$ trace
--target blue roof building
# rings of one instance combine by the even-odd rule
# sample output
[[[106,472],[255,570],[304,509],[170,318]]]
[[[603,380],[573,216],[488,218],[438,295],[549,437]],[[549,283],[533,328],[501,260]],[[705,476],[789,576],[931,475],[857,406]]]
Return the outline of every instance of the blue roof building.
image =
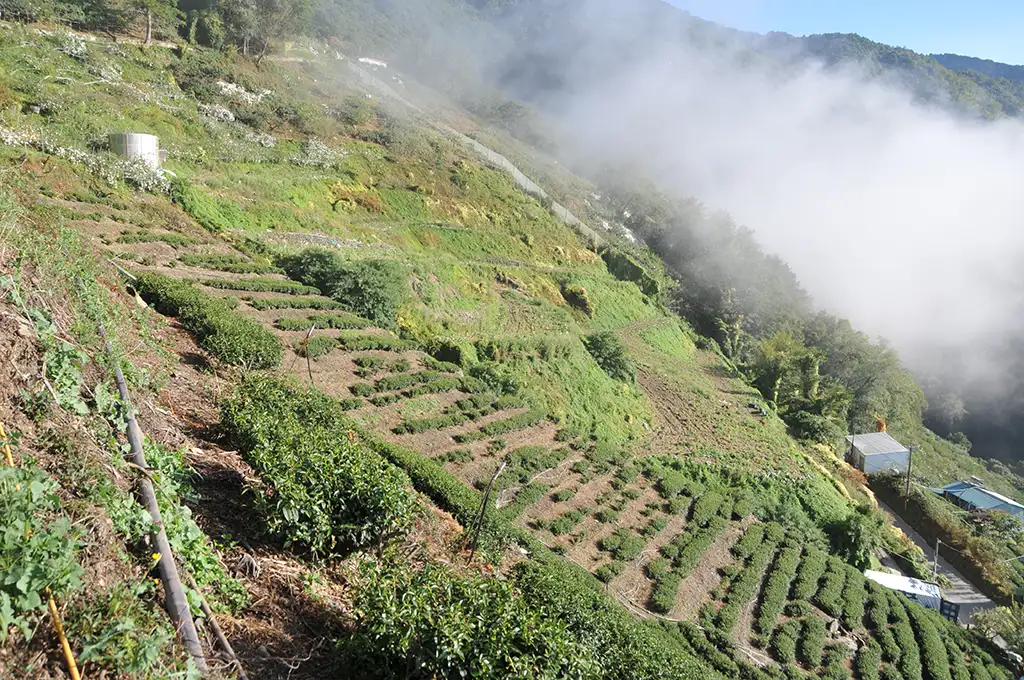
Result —
[[[998,510],[1006,512],[1024,521],[1024,505],[1008,497],[985,488],[977,478],[967,481],[960,481],[949,484],[935,491],[949,501],[962,508],[969,510]]]

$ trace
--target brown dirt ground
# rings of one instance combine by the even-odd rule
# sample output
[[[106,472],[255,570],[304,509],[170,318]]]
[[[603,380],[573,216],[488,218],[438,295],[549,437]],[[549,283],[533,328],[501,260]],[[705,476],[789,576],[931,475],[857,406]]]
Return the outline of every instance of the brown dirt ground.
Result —
[[[731,549],[750,523],[749,518],[741,522],[732,524],[705,552],[696,568],[682,581],[675,605],[670,613],[670,617],[685,620],[692,620],[702,605],[710,599],[709,594],[720,581],[719,569],[734,561]]]
[[[610,586],[636,605],[645,609],[654,584],[644,573],[644,568],[646,564],[659,555],[660,548],[667,544],[678,534],[684,530],[687,522],[684,515],[671,516],[665,528],[650,540],[639,557],[628,565],[624,571],[610,583]]]

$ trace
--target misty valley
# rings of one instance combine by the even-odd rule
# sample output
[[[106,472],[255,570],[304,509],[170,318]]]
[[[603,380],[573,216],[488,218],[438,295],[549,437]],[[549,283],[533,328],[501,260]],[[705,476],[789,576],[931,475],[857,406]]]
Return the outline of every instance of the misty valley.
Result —
[[[849,33],[796,34],[806,22],[888,17],[893,8],[729,7],[679,0],[0,0],[0,463],[0,678],[433,678],[1007,680],[1024,676],[1024,426],[1024,330],[1018,314],[1024,67],[951,52],[928,54]],[[937,9],[929,22],[903,21],[914,44],[946,14]]]

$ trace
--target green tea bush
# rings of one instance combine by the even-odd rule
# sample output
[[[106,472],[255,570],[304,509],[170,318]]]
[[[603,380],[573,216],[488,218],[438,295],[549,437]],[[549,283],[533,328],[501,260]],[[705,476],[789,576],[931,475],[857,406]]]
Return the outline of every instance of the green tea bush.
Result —
[[[603,583],[608,583],[621,573],[625,569],[625,564],[619,561],[613,561],[597,568],[594,573],[595,577]]]
[[[316,391],[300,392],[281,380],[264,377],[248,377],[223,407],[223,426],[230,439],[268,486],[269,493],[253,494],[269,528],[290,543],[299,544],[319,554],[333,553],[340,549],[377,544],[406,529],[411,521],[415,498],[408,492],[404,475],[375,452],[348,437],[350,430],[338,402]]]
[[[629,358],[625,347],[616,334],[610,331],[603,331],[586,336],[583,343],[598,365],[613,379],[625,382],[632,382],[635,377],[635,369]]]
[[[800,661],[812,669],[821,665],[823,649],[826,631],[826,626],[824,621],[814,616],[810,616],[804,620],[798,649]]]
[[[792,601],[785,605],[784,612],[786,616],[794,618],[801,618],[812,614],[814,608],[812,606],[809,602],[802,600],[797,601]]]
[[[731,632],[739,617],[741,610],[754,597],[761,582],[765,568],[775,553],[776,545],[775,541],[767,540],[756,549],[747,561],[746,567],[733,582],[726,598],[726,605],[719,610],[716,627],[722,633]]]
[[[755,624],[757,631],[766,635],[771,633],[787,599],[791,584],[800,561],[800,548],[786,547],[779,552],[776,560],[769,573],[762,590],[762,596]]]
[[[678,536],[661,550],[665,556],[673,560],[674,570],[680,577],[685,578],[699,563],[702,556],[727,527],[727,522],[720,517],[713,517],[706,527],[699,527]]]
[[[459,364],[446,361],[440,361],[430,356],[426,356],[423,360],[425,366],[431,370],[443,373],[456,374],[460,374],[462,370]]]
[[[292,295],[317,295],[321,293],[318,289],[291,281],[266,278],[255,278],[251,279],[238,279],[234,280],[218,279],[205,279],[201,281],[202,285],[219,289],[255,292],[274,292]]]
[[[870,639],[867,643],[861,646],[856,655],[854,663],[855,672],[858,680],[879,680],[882,660],[882,651],[878,643]]]
[[[369,399],[369,403],[377,407],[382,407],[399,402],[402,398],[402,395],[396,394],[385,394],[381,395],[376,395]]]
[[[206,294],[187,283],[161,275],[148,273],[139,275],[135,285],[140,295],[160,313],[175,317],[188,330],[195,334],[199,345],[224,362],[248,369],[263,369],[279,365],[283,355],[283,348],[278,338],[260,324],[233,310],[229,304]]]
[[[347,398],[345,399],[340,399],[339,402],[340,407],[345,411],[354,410],[364,406],[366,402],[360,398]]]
[[[645,540],[627,528],[621,527],[612,534],[600,540],[598,546],[602,550],[610,553],[616,561],[630,561],[636,558],[643,550],[646,544]]]
[[[354,364],[361,369],[365,369],[371,373],[376,373],[384,370],[387,365],[387,360],[382,357],[374,355],[361,355],[353,359]]]
[[[288,317],[280,318],[275,321],[275,326],[281,330],[296,331],[304,331],[314,326],[318,329],[337,329],[341,330],[358,329],[364,329],[372,326],[372,322],[353,314],[344,313],[311,315],[305,318],[294,318]]]
[[[3,576],[0,582],[0,642],[5,642],[10,626],[17,627],[29,640],[36,619],[46,611],[46,587],[60,598],[80,587],[83,570],[79,564],[77,553],[82,546],[80,532],[66,515],[60,513],[59,487],[48,475],[38,469],[18,467],[13,469],[0,463],[0,572]]]
[[[796,661],[796,656],[797,644],[802,627],[800,622],[795,620],[789,620],[778,627],[773,635],[771,643],[771,652],[773,657],[779,662],[785,664],[790,664]]]
[[[311,338],[296,341],[295,345],[295,349],[299,356],[313,358],[317,358],[328,354],[338,347],[335,339],[327,336],[316,336]]]
[[[857,569],[847,566],[846,571],[846,578],[842,595],[842,622],[850,630],[855,630],[862,627],[865,610],[865,602],[866,596],[864,576]]]
[[[617,521],[620,515],[620,511],[608,508],[604,508],[596,512],[594,516],[600,523],[612,523]]]
[[[504,489],[517,483],[522,484],[528,483],[532,477],[541,471],[555,467],[564,459],[567,453],[564,449],[551,450],[542,446],[524,446],[511,451],[506,457],[507,466],[495,484],[495,489]]]
[[[867,613],[867,619],[869,627],[873,630],[878,630],[888,627],[888,622],[889,606],[888,597],[882,586],[872,581],[867,582],[868,590]]]
[[[599,660],[559,617],[519,595],[508,581],[480,576],[461,576],[450,569],[430,564],[421,569],[363,564],[354,608],[360,615],[353,636],[340,646],[349,666],[361,669],[362,676],[382,679],[400,677],[447,678],[469,677],[490,680],[517,678],[524,680],[595,679],[605,676]]]
[[[676,599],[682,579],[678,574],[670,572],[660,579],[656,581],[651,593],[649,600],[649,606],[652,610],[662,614],[667,613],[675,606]]]
[[[302,309],[335,310],[340,309],[344,306],[336,301],[328,299],[311,297],[290,296],[282,298],[246,298],[246,302],[255,309],[262,311],[274,309]],[[308,326],[298,330],[305,330]]]
[[[708,490],[697,499],[692,507],[691,522],[704,526],[708,524],[718,513],[724,499],[723,493],[717,490]]]
[[[456,435],[455,440],[462,443],[474,441],[507,433],[512,431],[529,428],[543,421],[547,416],[547,411],[542,409],[532,409],[527,412],[504,419],[491,422],[481,427],[479,431]]]
[[[354,396],[361,397],[369,397],[375,394],[375,391],[372,384],[366,383],[356,383],[349,386],[349,390]]]
[[[835,617],[841,616],[843,609],[842,595],[847,575],[847,565],[837,558],[829,557],[827,564],[827,568],[821,581],[821,585],[813,599],[828,615]]]
[[[921,680],[923,671],[920,652],[909,617],[908,610],[902,598],[895,593],[890,592],[890,613],[894,620],[892,631],[897,645],[900,650],[900,655],[898,666],[904,680]]]
[[[472,460],[472,452],[468,449],[455,449],[439,455],[433,459],[442,463],[448,462],[465,463]]]
[[[347,351],[357,351],[380,350],[396,352],[414,349],[415,345],[408,341],[387,335],[360,334],[362,335],[340,335],[337,339],[339,345]]]
[[[385,392],[401,390],[412,386],[431,382],[439,379],[440,375],[437,371],[424,371],[416,373],[403,373],[386,376],[375,381],[375,389],[379,392]]]
[[[572,498],[575,494],[577,490],[570,488],[566,488],[558,491],[552,494],[552,499],[556,502],[563,502],[568,500]]]
[[[281,273],[280,269],[270,263],[258,262],[235,255],[186,253],[178,258],[181,263],[189,266],[241,274],[258,274]]]
[[[195,240],[180,234],[174,233],[158,233],[142,229],[144,230],[130,231],[122,232],[117,239],[118,243],[126,244],[141,243],[163,242],[175,248],[187,247],[197,244]]]
[[[826,552],[814,547],[807,547],[805,551],[792,587],[792,600],[809,600],[817,593],[820,580],[828,564],[828,556]]]
[[[532,505],[542,498],[544,494],[550,487],[545,485],[537,484],[529,484],[520,488],[516,494],[513,502],[501,508],[501,515],[507,521],[511,521],[515,519],[528,507]]]
[[[818,676],[824,680],[850,680],[850,672],[845,665],[849,656],[849,649],[842,645],[834,644],[825,648],[823,656],[822,667]]]
[[[637,621],[616,602],[594,587],[593,580],[584,570],[564,561],[523,561],[515,566],[515,578],[527,601],[535,603],[574,631],[591,649],[591,653],[601,666],[606,680],[657,680],[668,678],[675,680],[700,680],[712,677],[710,669],[683,646],[677,636]]]
[[[759,523],[755,523],[748,528],[737,542],[732,549],[733,554],[740,560],[747,560],[760,546],[764,539],[764,525]]]
[[[437,378],[424,384],[417,385],[406,390],[401,393],[404,398],[411,398],[431,394],[443,393],[462,388],[464,379],[453,376]]]
[[[655,557],[645,565],[645,573],[648,578],[656,581],[661,579],[668,575],[672,568],[672,563],[667,559],[663,557]]]
[[[461,413],[453,413],[437,417],[406,421],[392,428],[392,432],[396,434],[415,434],[427,431],[444,429],[460,425],[470,421],[471,419],[467,414]]]
[[[947,651],[935,622],[931,618],[928,611],[922,607],[912,604],[906,607],[920,646],[920,654],[926,676],[932,680],[952,680]]]
[[[400,358],[392,362],[388,368],[390,372],[397,373],[402,373],[410,370],[411,366],[409,360],[404,358]]]
[[[580,510],[574,510],[564,513],[550,522],[546,523],[546,527],[553,535],[558,536],[565,535],[571,533],[585,516],[584,512]]]
[[[384,327],[394,327],[399,310],[409,296],[408,274],[401,264],[388,260],[347,260],[337,252],[320,249],[308,249],[296,255],[282,258],[279,264],[291,278],[322,290],[327,296],[345,303],[351,311]]]

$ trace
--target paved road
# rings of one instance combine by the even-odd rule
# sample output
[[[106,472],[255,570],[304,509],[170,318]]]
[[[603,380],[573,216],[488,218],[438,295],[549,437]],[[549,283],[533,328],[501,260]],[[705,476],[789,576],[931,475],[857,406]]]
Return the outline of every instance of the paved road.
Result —
[[[960,622],[969,624],[975,612],[995,607],[994,603],[946,561],[942,558],[942,547],[940,547],[938,565],[938,572],[948,578],[953,586],[943,589],[944,596],[948,601],[960,604]],[[879,500],[879,508],[885,511],[892,517],[894,525],[899,528],[924,551],[925,557],[931,562],[934,558],[934,545],[930,545],[895,512]]]

